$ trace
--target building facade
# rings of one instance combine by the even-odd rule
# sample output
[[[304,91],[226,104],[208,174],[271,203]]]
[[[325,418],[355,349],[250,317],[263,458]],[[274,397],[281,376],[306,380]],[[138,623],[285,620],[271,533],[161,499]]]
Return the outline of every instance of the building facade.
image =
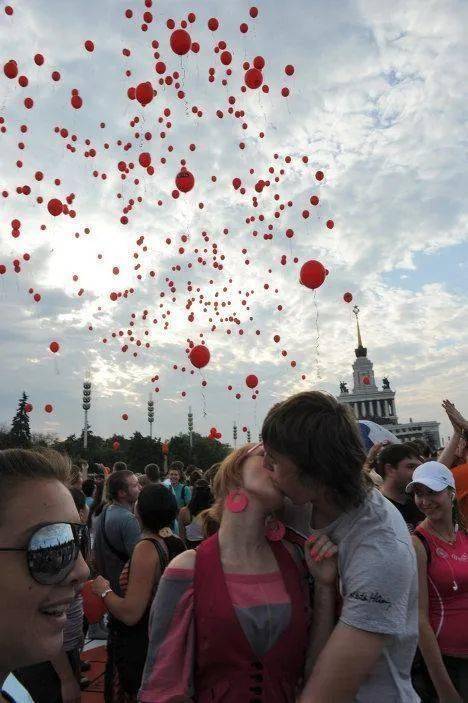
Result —
[[[402,441],[408,441],[416,439],[421,439],[427,442],[431,448],[437,449],[440,445],[439,423],[435,421],[415,422],[399,423],[397,414],[395,398],[396,392],[391,388],[388,378],[383,378],[381,388],[377,386],[373,368],[373,364],[367,356],[367,349],[363,346],[358,316],[360,310],[356,305],[353,311],[356,317],[358,345],[355,351],[356,358],[353,364],[353,387],[351,392],[344,381],[340,383],[340,394],[337,398],[338,402],[349,405],[358,420],[369,420],[385,426],[389,430],[395,434]]]

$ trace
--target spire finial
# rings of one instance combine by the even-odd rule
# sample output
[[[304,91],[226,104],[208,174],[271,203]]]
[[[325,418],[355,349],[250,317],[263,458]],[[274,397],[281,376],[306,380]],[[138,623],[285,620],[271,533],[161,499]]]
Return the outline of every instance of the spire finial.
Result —
[[[367,356],[367,348],[363,347],[361,334],[359,323],[359,317],[360,309],[356,304],[353,308],[353,312],[356,318],[358,345],[357,349],[355,351],[357,357]]]

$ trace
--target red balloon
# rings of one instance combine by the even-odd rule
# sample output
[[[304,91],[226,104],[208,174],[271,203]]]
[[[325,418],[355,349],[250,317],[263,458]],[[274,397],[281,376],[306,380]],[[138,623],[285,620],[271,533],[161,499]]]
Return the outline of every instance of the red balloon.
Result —
[[[293,75],[295,70],[293,65],[286,65],[284,70],[285,70],[286,75],[291,76]]]
[[[119,449],[120,447],[120,443],[118,441],[114,441],[112,446],[115,451]]]
[[[177,29],[171,34],[170,41],[170,45],[175,54],[180,55],[184,55],[188,53],[191,47],[191,38],[189,34],[186,30],[182,29]]]
[[[152,101],[154,96],[152,84],[148,81],[139,84],[136,88],[135,92],[135,96],[139,103],[144,107]]]
[[[28,403],[26,403],[25,406],[25,412],[28,413],[32,412],[33,408],[32,404]]]
[[[326,270],[322,264],[315,260],[311,260],[302,265],[300,272],[300,282],[305,286],[311,289],[319,288],[325,280],[326,276]]]
[[[122,418],[124,421],[128,420],[128,414],[124,413],[122,414]]]
[[[155,66],[155,69],[157,73],[161,75],[165,73],[166,69],[166,64],[162,61],[158,61]]]
[[[263,76],[260,70],[256,68],[250,68],[245,74],[244,81],[248,88],[254,89],[258,89],[262,85],[263,81]]]
[[[139,162],[142,167],[146,168],[150,166],[151,162],[151,156],[148,152],[144,152],[139,155]]]
[[[252,18],[256,18],[258,15],[258,8],[254,6],[252,6],[249,11],[249,13]]]
[[[216,435],[217,433],[217,429],[216,427],[212,427],[210,430],[210,434],[212,435]]]
[[[197,345],[192,348],[189,354],[189,358],[192,364],[197,368],[202,368],[206,366],[210,360],[210,353],[207,347],[203,345]]]
[[[323,180],[324,176],[324,173],[320,170],[316,172],[315,176],[318,181],[319,181]]]
[[[88,52],[93,52],[94,50],[94,45],[93,41],[89,40],[86,40],[84,44],[85,48]]]
[[[4,73],[8,79],[15,79],[18,74],[18,68],[17,63],[15,60],[11,59],[4,65]]]
[[[0,275],[2,275],[6,273],[6,269],[7,270],[5,265],[4,264],[0,264]]]
[[[52,413],[53,409],[53,406],[50,404],[46,404],[44,408],[45,412],[48,413]]]
[[[195,181],[193,174],[187,170],[183,170],[178,173],[175,180],[176,186],[180,192],[186,193],[193,189]]]
[[[333,229],[334,225],[334,221],[330,219],[331,220],[327,220],[326,225],[328,229]]]
[[[347,303],[348,303],[352,302],[353,298],[352,294],[350,292],[346,292],[343,296],[343,300]]]
[[[264,67],[265,65],[265,61],[263,57],[261,56],[256,56],[253,61],[253,66],[259,70],[261,71]]]
[[[219,26],[219,22],[217,18],[210,18],[208,21],[208,27],[211,31],[215,31],[217,30]]]
[[[80,109],[82,106],[83,102],[82,98],[78,95],[72,95],[71,99],[71,103],[72,107],[76,109]]]
[[[44,61],[44,56],[41,54],[39,53],[34,56],[34,60],[36,64],[36,65],[40,66],[43,65]]]
[[[55,217],[63,213],[63,206],[62,202],[58,199],[56,198],[52,198],[48,203],[47,207],[50,214]]]
[[[227,66],[228,65],[232,62],[232,54],[228,51],[223,51],[221,54],[220,59],[222,64]]]
[[[252,374],[251,374],[247,376],[245,381],[248,388],[253,389],[258,385],[258,379],[256,375]]]
[[[58,352],[60,348],[60,346],[58,342],[54,341],[52,341],[49,346],[50,351],[54,353]]]

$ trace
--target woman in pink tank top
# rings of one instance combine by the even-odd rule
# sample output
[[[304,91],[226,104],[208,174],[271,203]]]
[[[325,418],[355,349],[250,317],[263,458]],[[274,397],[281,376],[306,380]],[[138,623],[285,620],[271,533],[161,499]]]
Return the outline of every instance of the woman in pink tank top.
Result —
[[[455,483],[451,472],[441,463],[433,461],[422,465],[415,470],[412,481],[407,487],[407,492],[413,493],[416,505],[426,516],[414,532],[413,541],[418,561],[419,583],[420,650],[427,670],[423,668],[415,676],[414,684],[424,703],[435,701],[459,703],[468,700],[468,536],[465,528],[459,519],[455,495]]]
[[[223,461],[214,481],[215,503],[206,516],[209,522],[219,522],[219,530],[194,550],[189,550],[174,559],[164,573],[151,611],[148,654],[139,697],[140,703],[173,703],[177,701],[194,701],[204,703],[294,703],[303,678],[306,661],[310,607],[307,573],[294,547],[285,541],[281,523],[268,521],[268,515],[282,507],[283,497],[263,464],[263,448],[258,444],[237,449]],[[332,628],[335,597],[336,547],[323,535],[312,548],[319,561],[309,567],[315,578],[316,613],[314,620],[311,655],[315,656]]]

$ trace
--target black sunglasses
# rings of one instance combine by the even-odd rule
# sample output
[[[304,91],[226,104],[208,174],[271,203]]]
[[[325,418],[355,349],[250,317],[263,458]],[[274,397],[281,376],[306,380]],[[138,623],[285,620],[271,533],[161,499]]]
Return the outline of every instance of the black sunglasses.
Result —
[[[84,524],[66,523],[47,523],[38,526],[29,539],[28,546],[23,548],[0,548],[0,552],[13,552],[26,551],[29,571],[33,579],[41,585],[52,585],[61,583],[70,573],[73,569],[80,552],[85,560],[88,560],[90,544],[88,527]]]

